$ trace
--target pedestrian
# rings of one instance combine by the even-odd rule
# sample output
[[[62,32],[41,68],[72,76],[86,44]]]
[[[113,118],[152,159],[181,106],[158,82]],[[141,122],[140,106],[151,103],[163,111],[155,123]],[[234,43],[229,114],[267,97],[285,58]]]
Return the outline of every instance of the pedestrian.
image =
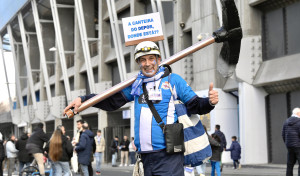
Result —
[[[237,138],[236,136],[232,136],[232,143],[229,149],[226,149],[226,151],[230,151],[231,153],[231,158],[233,161],[233,167],[234,165],[233,169],[237,169],[237,166],[240,170],[241,166],[239,162],[239,159],[241,159],[241,147],[239,143],[237,142]]]
[[[212,134],[212,135],[209,139],[212,150],[212,157],[210,158],[212,170],[211,171],[211,176],[215,176],[215,171],[217,174],[217,176],[221,176],[221,169],[220,165],[221,157],[221,152],[220,148],[222,147],[221,144],[221,140],[218,135],[214,134]]]
[[[33,159],[32,155],[30,155],[26,148],[26,144],[30,135],[29,133],[25,132],[21,135],[21,136],[19,140],[16,143],[16,148],[19,152],[18,151],[19,168],[19,176],[20,176],[23,174],[21,173],[25,165],[26,166],[30,166],[31,162],[32,164]]]
[[[122,167],[123,165],[124,157],[125,159],[124,166],[126,166],[127,166],[128,162],[129,149],[129,145],[130,143],[127,136],[124,136],[123,139],[120,144],[121,156],[121,160],[120,167]]]
[[[69,176],[71,171],[70,172],[69,162],[72,156],[73,152],[73,148],[71,143],[63,133],[63,131],[64,127],[63,126],[59,126],[53,133],[51,138],[49,142],[45,148],[45,151],[47,151],[49,157],[53,163],[55,170],[53,175],[68,176]]]
[[[96,150],[96,144],[94,139],[91,141],[92,145],[92,152],[89,154],[91,155],[90,158],[90,162],[88,166],[88,168],[89,176],[93,176],[94,175],[93,172],[92,163],[94,160],[94,154]],[[83,126],[85,126],[90,130],[88,123],[85,121],[84,120]],[[94,133],[93,136],[94,138]]]
[[[284,141],[288,151],[287,158],[287,163],[286,176],[293,176],[293,169],[296,162],[297,160],[299,165],[298,170],[298,175],[300,175],[300,108],[294,108],[292,112],[292,116],[288,118],[285,122],[283,126],[282,133],[283,141]]]
[[[33,131],[33,132],[29,138],[26,145],[26,148],[30,154],[32,154],[35,160],[34,162],[38,164],[40,175],[45,175],[44,161],[44,157],[43,152],[44,154],[44,148],[43,150],[44,143],[49,141],[49,137],[47,136],[43,130],[44,125],[42,124],[44,123],[38,123],[36,128]]]
[[[80,164],[81,170],[84,176],[89,176],[89,174],[88,165],[89,165],[91,161],[92,147],[93,147],[94,135],[88,128],[88,126],[83,125],[82,128],[82,133],[79,140],[75,147],[75,151],[77,152],[78,158],[78,163]]]
[[[95,139],[96,149],[94,156],[95,156],[96,160],[96,175],[101,175],[101,167],[102,157],[105,150],[105,141],[104,137],[101,136],[101,130],[99,130],[98,129],[97,134],[94,139]]]
[[[121,107],[128,102],[135,101],[135,132],[135,145],[141,156],[144,168],[145,176],[152,175],[165,175],[182,176],[184,173],[184,157],[183,152],[179,153],[169,154],[166,153],[166,146],[163,131],[153,116],[146,101],[146,98],[154,103],[154,108],[156,109],[164,124],[172,124],[178,122],[177,114],[175,108],[173,95],[170,90],[170,84],[175,91],[174,95],[175,99],[181,100],[185,105],[189,114],[205,114],[210,112],[218,102],[218,92],[213,89],[213,83],[210,84],[209,89],[209,98],[199,98],[196,94],[186,82],[186,81],[176,74],[171,74],[171,69],[167,66],[160,66],[161,62],[161,57],[159,48],[154,42],[144,41],[137,45],[135,49],[134,58],[139,66],[140,70],[134,83],[121,91],[94,105],[94,106],[107,111],[113,111]],[[90,95],[78,97],[65,108],[64,113],[71,108],[74,107],[74,111],[76,114],[81,103],[96,95],[91,93]],[[142,85],[147,91],[150,96],[146,96]]]
[[[115,136],[115,137],[112,142],[111,145],[112,161],[112,167],[117,167],[116,163],[118,152],[119,145],[118,136]]]
[[[82,132],[83,128],[82,130],[82,126],[84,122],[83,120],[78,120],[76,121],[77,127],[77,132],[75,136],[74,135],[72,142],[72,144],[75,148],[75,145],[79,142],[80,136]],[[74,172],[76,173],[79,172],[78,168],[81,168],[79,166],[77,153],[74,150],[73,155],[73,156],[71,160],[71,164]]]
[[[132,163],[128,166],[134,166],[134,165],[136,161],[135,154],[136,156],[136,146],[134,144],[134,137],[131,137],[131,141],[129,145],[129,154],[131,162]]]
[[[221,156],[221,162],[220,160],[221,171],[221,173],[223,168],[222,161],[222,155],[224,150],[226,150],[227,143],[226,138],[223,132],[221,131],[220,130],[221,126],[218,124],[216,125],[215,126],[215,132],[214,134],[218,135],[219,139],[220,137],[221,143],[220,142],[221,146],[220,148]]]
[[[7,168],[8,166],[8,176],[11,176],[15,168],[15,164],[17,157],[18,150],[16,149],[15,145],[15,141],[16,139],[14,134],[12,134],[9,139],[7,143],[6,144],[6,150],[8,162]]]
[[[198,166],[196,166],[196,169],[199,175],[201,176],[205,176],[206,166],[207,161],[204,161],[203,164],[202,164]],[[219,144],[214,140],[212,139],[210,135],[207,134],[207,129],[205,125],[203,125],[203,127],[207,136],[208,136],[209,141],[211,145],[216,146],[220,146],[220,144]]]
[[[5,158],[5,153],[3,140],[3,136],[1,132],[0,133],[0,176],[3,176],[3,169],[2,164]]]

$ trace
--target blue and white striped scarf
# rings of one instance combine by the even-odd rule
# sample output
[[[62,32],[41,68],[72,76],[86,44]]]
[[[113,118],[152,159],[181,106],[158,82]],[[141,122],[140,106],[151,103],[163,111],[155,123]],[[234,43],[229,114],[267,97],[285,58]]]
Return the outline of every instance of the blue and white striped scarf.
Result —
[[[131,95],[136,96],[140,96],[140,92],[142,88],[142,84],[145,83],[152,82],[160,79],[164,73],[165,69],[164,67],[159,67],[159,69],[156,74],[152,77],[148,77],[143,75],[141,71],[139,73],[136,80],[135,81],[132,85],[132,88]]]

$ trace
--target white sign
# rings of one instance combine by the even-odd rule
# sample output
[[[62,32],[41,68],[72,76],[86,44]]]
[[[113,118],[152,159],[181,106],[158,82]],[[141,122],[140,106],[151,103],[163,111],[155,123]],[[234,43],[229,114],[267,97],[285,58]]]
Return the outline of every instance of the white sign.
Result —
[[[159,12],[155,13],[154,13],[137,16],[132,17],[122,18],[123,28],[125,40],[125,44],[126,46],[135,45],[143,41],[157,41],[162,40],[164,39],[161,24],[160,16]]]
[[[131,115],[130,113],[132,112],[129,110],[123,110],[122,113],[123,119],[130,119]]]

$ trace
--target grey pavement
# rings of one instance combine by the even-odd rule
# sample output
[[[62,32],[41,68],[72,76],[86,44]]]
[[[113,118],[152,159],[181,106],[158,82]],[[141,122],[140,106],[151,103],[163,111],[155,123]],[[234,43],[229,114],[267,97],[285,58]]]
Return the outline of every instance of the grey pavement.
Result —
[[[223,171],[221,175],[224,176],[283,176],[285,175],[286,165],[271,164],[249,165],[242,165],[241,169],[234,170],[232,169],[232,165],[228,164],[225,164]],[[133,167],[128,166],[124,167],[112,167],[111,164],[102,164],[102,172],[101,176],[132,176]],[[208,163],[208,165],[206,169],[206,176],[210,175],[211,168]],[[297,164],[294,170],[294,176],[296,176],[298,171],[298,167]],[[13,176],[17,176],[18,174],[16,171],[13,175]],[[80,176],[80,174],[73,174],[73,176]],[[4,176],[6,176],[8,172],[4,172]],[[194,176],[198,176],[197,171]],[[95,169],[95,164],[93,164],[93,168]]]

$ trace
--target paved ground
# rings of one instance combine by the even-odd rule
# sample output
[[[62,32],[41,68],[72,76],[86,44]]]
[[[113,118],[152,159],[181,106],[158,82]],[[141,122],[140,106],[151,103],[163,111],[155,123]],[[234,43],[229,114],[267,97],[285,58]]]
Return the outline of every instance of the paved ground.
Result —
[[[265,164],[267,165],[246,165],[242,166],[242,168],[238,170],[234,170],[232,169],[232,165],[226,165],[223,169],[222,176],[284,176],[285,174],[285,165],[284,165]],[[110,164],[103,164],[102,167],[102,176],[132,176],[132,173],[133,167],[128,167],[130,166],[124,167],[113,167],[112,168]],[[206,170],[206,176],[210,175],[211,168],[209,165]],[[297,174],[298,167],[297,166],[294,170],[294,176],[298,175]],[[13,175],[13,176],[17,176],[18,174],[16,171]],[[4,171],[4,176],[6,176],[8,172]],[[78,174],[72,174],[75,176],[81,176]],[[197,172],[194,176],[198,176]]]

